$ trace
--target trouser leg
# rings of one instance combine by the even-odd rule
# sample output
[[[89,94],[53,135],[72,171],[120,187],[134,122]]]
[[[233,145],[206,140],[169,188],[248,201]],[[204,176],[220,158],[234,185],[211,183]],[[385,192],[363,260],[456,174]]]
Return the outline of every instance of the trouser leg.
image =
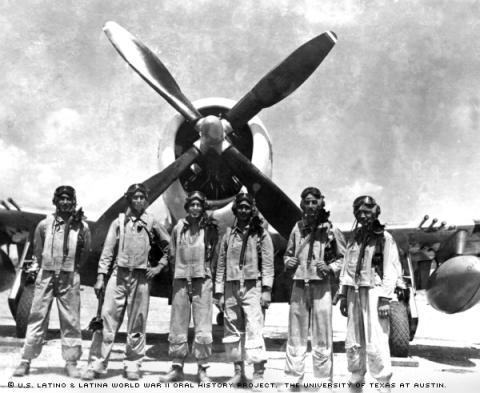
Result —
[[[314,377],[331,382],[333,377],[333,341],[332,318],[332,302],[330,288],[330,281],[328,279],[320,281],[315,281],[311,282],[312,300],[312,308],[311,317],[312,325],[311,336],[312,350],[313,372]]]
[[[113,273],[108,282],[105,292],[104,301],[102,309],[102,317],[103,323],[102,340],[99,355],[91,353],[92,362],[92,368],[99,373],[105,373],[108,364],[108,360],[112,350],[116,333],[123,318],[126,299],[125,271],[116,269]]]
[[[78,272],[61,272],[58,278],[57,285],[57,302],[59,313],[59,317],[62,346],[62,357],[67,361],[76,361],[81,358],[82,350],[82,345],[80,318],[80,277]]]
[[[241,300],[245,322],[245,348],[246,360],[253,363],[264,363],[268,358],[265,346],[263,335],[264,318],[262,308],[260,303],[261,291],[261,282],[256,280],[249,280],[245,282],[245,292]]]
[[[192,307],[193,319],[195,332],[195,336],[193,346],[193,354],[196,359],[198,364],[204,367],[208,366],[208,362],[212,351],[212,324],[213,292],[212,281],[210,277],[193,279],[192,286],[193,286]]]
[[[139,269],[132,272],[128,285],[128,291],[127,314],[128,318],[127,327],[127,337],[124,364],[127,371],[138,371],[140,367],[145,354],[146,334],[146,324],[148,316],[149,304],[149,284],[144,271]]]
[[[130,277],[128,285],[128,298],[126,311],[127,313],[127,332],[125,358],[124,360],[127,370],[133,369],[137,370],[140,365],[145,353],[146,335],[146,322],[148,317],[149,303],[149,287],[148,280],[146,279],[144,270],[135,270]]]
[[[364,322],[360,297],[360,292],[355,291],[355,287],[348,287],[347,294],[348,320],[347,318],[347,334],[345,342],[345,346],[347,357],[348,370],[351,374],[350,378],[350,382],[355,383],[364,382],[366,371],[366,359]]]
[[[169,355],[174,365],[179,365],[183,367],[184,360],[188,353],[188,330],[191,313],[191,305],[187,290],[187,282],[183,279],[174,279],[173,283],[172,294],[171,316],[170,323],[170,332],[168,337],[169,343]]]
[[[365,323],[366,339],[366,350],[369,370],[372,376],[379,381],[384,382],[389,382],[392,376],[392,372],[389,345],[389,318],[380,318],[377,311],[378,303],[378,288],[372,288],[369,290],[366,288],[361,288],[361,293],[362,303],[367,306],[364,310],[365,315],[364,319]]]
[[[287,342],[286,355],[285,372],[288,382],[295,383],[303,379],[305,370],[305,361],[307,350],[307,346],[309,323],[309,311],[307,308],[305,296],[304,283],[298,280],[294,280],[290,304],[289,317],[288,338]]]
[[[28,323],[25,342],[22,351],[22,359],[32,359],[38,357],[42,349],[43,342],[47,331],[51,307],[54,295],[54,272],[40,270],[36,279],[33,299],[30,314],[28,319]]]
[[[244,357],[242,351],[242,338],[244,335],[244,324],[243,311],[241,307],[240,300],[238,295],[239,291],[239,281],[230,281],[225,283],[225,296],[224,325],[224,335],[223,342],[225,346],[226,355],[228,360],[234,362],[244,361]]]

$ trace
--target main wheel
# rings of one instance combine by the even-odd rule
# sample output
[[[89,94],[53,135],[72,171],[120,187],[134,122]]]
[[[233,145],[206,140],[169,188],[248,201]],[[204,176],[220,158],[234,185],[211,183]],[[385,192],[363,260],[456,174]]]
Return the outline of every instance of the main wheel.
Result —
[[[24,286],[17,305],[15,318],[16,324],[16,334],[18,338],[24,338],[26,334],[29,316],[34,294],[35,283],[29,283]]]
[[[409,339],[410,335],[409,328],[409,322],[407,308],[404,302],[392,301],[390,304],[390,330],[389,343],[391,356],[396,357],[408,357],[409,353]]]
[[[218,313],[216,317],[216,321],[218,326],[223,326],[224,324],[224,313],[222,312],[218,312]]]

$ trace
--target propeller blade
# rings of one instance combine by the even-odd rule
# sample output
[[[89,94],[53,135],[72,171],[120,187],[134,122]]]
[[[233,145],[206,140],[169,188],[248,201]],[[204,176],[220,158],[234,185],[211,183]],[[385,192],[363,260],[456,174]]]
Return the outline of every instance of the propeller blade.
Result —
[[[202,117],[201,115],[183,93],[173,77],[165,66],[152,51],[135,37],[122,27],[115,22],[109,21],[105,25],[103,30],[112,44],[125,61],[159,94],[188,121],[194,124]]]
[[[257,168],[239,151],[235,147],[231,146],[222,152],[222,156],[227,164],[231,168],[242,183],[255,197],[257,206],[264,217],[284,238],[288,239],[291,231],[294,225],[301,217],[301,211],[287,195]]]
[[[159,172],[142,183],[149,189],[148,203],[151,204],[184,172],[198,157],[201,153],[194,145],[171,164],[160,172]],[[94,238],[103,243],[111,223],[120,213],[125,211],[128,205],[125,198],[121,197],[108,209],[107,209],[95,224],[95,234]],[[95,248],[94,244],[91,248]]]
[[[299,87],[314,72],[336,43],[337,38],[334,32],[327,31],[304,44],[298,48],[276,67],[264,76],[224,117],[231,123],[233,130],[238,129],[245,124],[262,109],[272,106],[289,95]]]

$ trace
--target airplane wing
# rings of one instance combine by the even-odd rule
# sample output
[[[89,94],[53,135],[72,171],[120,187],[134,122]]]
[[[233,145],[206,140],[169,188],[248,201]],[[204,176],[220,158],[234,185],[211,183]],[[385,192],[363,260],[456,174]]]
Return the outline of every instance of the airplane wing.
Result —
[[[0,210],[0,246],[6,246],[6,251],[0,249],[0,292],[10,288],[15,280],[15,268],[10,255],[10,245],[14,244],[17,248],[17,255],[21,254],[25,243],[32,235],[35,228],[39,221],[46,216],[41,214],[10,209],[8,205],[2,201],[5,208]]]
[[[414,288],[427,290],[427,296],[430,304],[438,310],[447,313],[455,313],[465,311],[477,304],[480,300],[480,221],[474,221],[469,223],[452,226],[446,226],[446,222],[436,226],[437,219],[432,220],[429,226],[422,226],[429,218],[426,216],[418,227],[397,227],[393,226],[386,229],[395,237],[404,265],[410,262],[415,277],[411,277]]]

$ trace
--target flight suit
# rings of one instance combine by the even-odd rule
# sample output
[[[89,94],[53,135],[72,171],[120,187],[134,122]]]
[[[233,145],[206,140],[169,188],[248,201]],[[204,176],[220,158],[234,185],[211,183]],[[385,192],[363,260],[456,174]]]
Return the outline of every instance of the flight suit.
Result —
[[[127,335],[124,362],[125,371],[137,372],[140,368],[145,353],[146,333],[146,325],[149,307],[150,282],[146,277],[146,270],[149,265],[148,256],[150,249],[150,241],[149,234],[155,234],[160,240],[169,241],[169,235],[161,224],[151,214],[144,212],[139,218],[129,215],[121,214],[110,226],[99,262],[98,273],[107,275],[112,267],[112,272],[105,289],[104,301],[101,314],[103,322],[103,330],[93,335],[91,344],[88,368],[98,373],[106,373],[109,358],[114,342],[115,336],[122,322],[125,311],[127,314]]]
[[[389,347],[389,318],[380,318],[377,309],[379,298],[393,299],[396,283],[398,279],[399,256],[397,247],[393,238],[388,232],[384,232],[382,241],[383,253],[383,262],[380,269],[374,266],[373,259],[379,239],[372,236],[367,237],[361,228],[355,232],[353,241],[349,243],[345,256],[345,262],[340,275],[341,290],[346,293],[348,314],[347,329],[347,335],[345,343],[348,365],[348,369],[351,373],[350,382],[356,383],[364,381],[368,363],[368,367],[372,376],[380,382],[389,382],[392,375]],[[361,258],[361,247],[365,241],[365,246],[363,258]],[[358,268],[359,255],[361,264]]]
[[[210,225],[202,227],[196,235],[192,235],[189,228],[190,224],[187,219],[181,219],[176,225],[172,231],[168,256],[163,257],[159,264],[165,266],[169,261],[173,271],[173,277],[172,300],[169,339],[169,354],[173,365],[183,367],[184,360],[188,354],[188,330],[191,316],[193,314],[194,332],[193,354],[198,364],[204,368],[208,367],[208,363],[212,348],[212,320],[213,290],[211,261],[216,261],[218,235],[216,226]]]
[[[286,381],[292,383],[297,383],[302,381],[304,377],[308,337],[310,328],[312,351],[313,373],[314,377],[326,381],[332,381],[333,370],[332,366],[333,358],[332,300],[331,287],[332,275],[339,272],[342,264],[345,247],[345,240],[343,234],[328,221],[315,227],[314,231],[302,221],[298,221],[294,227],[290,235],[284,259],[286,263],[290,257],[298,257],[299,263],[293,277],[293,284],[290,302],[288,336],[285,367]],[[330,264],[333,273],[324,278],[319,275],[316,266],[322,263]],[[309,257],[312,231],[314,236],[311,253],[311,260],[308,262]]]
[[[36,228],[34,238],[34,255],[40,267],[35,284],[34,296],[28,322],[25,342],[22,352],[22,359],[33,359],[39,356],[47,332],[51,307],[54,296],[57,300],[61,335],[62,351],[62,356],[66,361],[75,362],[81,357],[82,351],[81,345],[80,306],[80,276],[78,270],[88,256],[91,238],[88,226],[85,222],[68,224],[68,237],[65,245],[65,232],[67,224],[60,216],[53,214],[41,221]]]
[[[242,262],[241,257],[243,242],[243,235],[242,230],[236,226],[228,229],[221,242],[217,266],[215,292],[224,295],[225,302],[224,319],[224,341],[227,358],[233,362],[246,360],[254,363],[265,362],[267,358],[263,336],[264,318],[260,301],[262,288],[272,289],[274,277],[274,252],[272,240],[267,231],[262,228],[261,233],[253,233],[248,235]]]

